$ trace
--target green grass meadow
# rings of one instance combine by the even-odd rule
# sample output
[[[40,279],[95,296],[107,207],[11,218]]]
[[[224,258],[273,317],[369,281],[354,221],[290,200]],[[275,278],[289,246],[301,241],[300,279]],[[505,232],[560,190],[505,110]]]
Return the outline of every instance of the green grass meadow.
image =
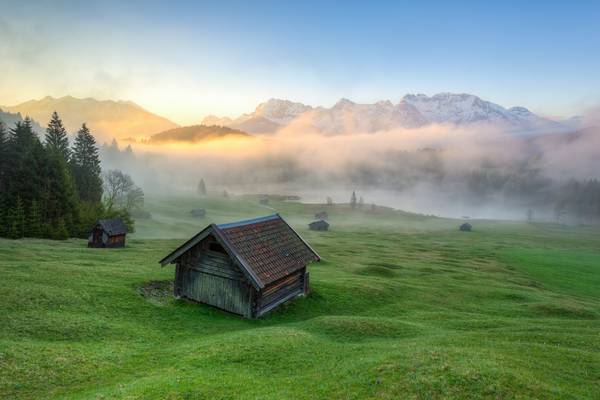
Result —
[[[499,221],[472,221],[473,232],[458,232],[460,221],[416,215],[385,209],[350,210],[347,205],[328,206],[272,201],[269,207],[260,206],[256,198],[148,197],[146,202],[153,219],[137,221],[137,232],[129,236],[126,249],[88,249],[84,240],[0,240],[0,399],[535,399],[600,399],[600,228]],[[173,266],[161,268],[157,261],[210,222],[223,222],[280,212],[324,259],[310,266],[311,295],[288,303],[260,320],[246,320],[211,307],[170,297]],[[314,233],[306,228],[315,212],[325,210],[330,214],[331,231]],[[188,211],[200,207],[207,208],[207,219],[193,219]]]

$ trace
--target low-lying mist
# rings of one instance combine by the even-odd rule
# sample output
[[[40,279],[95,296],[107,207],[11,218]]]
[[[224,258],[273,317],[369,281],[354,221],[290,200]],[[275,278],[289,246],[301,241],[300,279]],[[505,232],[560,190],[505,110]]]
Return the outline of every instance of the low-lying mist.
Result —
[[[347,203],[353,190],[368,204],[375,203],[414,212],[452,217],[503,218],[524,219],[530,208],[538,219],[559,219],[561,211],[556,209],[571,179],[582,181],[597,179],[599,174],[600,129],[590,128],[568,134],[535,135],[508,133],[489,125],[461,127],[446,125],[432,125],[424,128],[329,136],[292,126],[274,135],[243,138],[225,138],[195,143],[176,142],[157,145],[135,144],[132,152],[120,152],[106,147],[103,152],[103,168],[119,168],[127,172],[148,193],[193,192],[201,177],[205,180],[208,190],[213,192],[298,194],[306,202],[324,202],[328,195],[336,202]],[[587,218],[571,211],[572,222],[586,222]]]

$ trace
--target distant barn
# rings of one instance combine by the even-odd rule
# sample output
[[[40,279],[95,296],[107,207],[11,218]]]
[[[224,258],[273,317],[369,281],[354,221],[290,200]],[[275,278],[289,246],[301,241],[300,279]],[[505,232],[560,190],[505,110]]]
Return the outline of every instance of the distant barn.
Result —
[[[323,231],[327,231],[329,227],[329,223],[323,220],[316,220],[318,221],[314,221],[309,224],[309,228],[310,230]]]
[[[461,225],[459,229],[461,230],[459,231],[471,231],[472,229],[472,225],[469,223],[465,223]]]
[[[204,209],[192,209],[190,212],[193,217],[200,218],[204,218],[206,215],[206,210]]]
[[[316,213],[314,217],[318,220],[327,220],[328,218],[328,213],[324,211],[323,211]]]
[[[122,219],[118,218],[114,219],[103,219],[98,221],[91,230],[88,240],[88,247],[101,248],[107,248],[124,247],[127,232],[127,228]]]
[[[248,318],[257,318],[272,310],[281,304],[297,296],[308,293],[309,285],[308,263],[321,260],[317,254],[279,215],[275,215],[220,225],[211,224],[159,262],[163,266],[172,263],[176,264],[174,288],[174,295],[205,303]]]

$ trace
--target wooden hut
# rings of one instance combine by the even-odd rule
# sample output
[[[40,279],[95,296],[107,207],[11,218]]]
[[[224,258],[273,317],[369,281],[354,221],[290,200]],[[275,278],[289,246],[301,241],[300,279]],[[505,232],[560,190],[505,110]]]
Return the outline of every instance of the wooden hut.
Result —
[[[89,235],[88,242],[88,247],[101,248],[107,248],[124,247],[127,232],[127,228],[122,219],[117,218],[115,219],[102,219],[97,222],[92,229]]]
[[[314,217],[318,220],[327,220],[328,218],[328,213],[326,211],[323,211],[316,213]]]
[[[162,266],[172,263],[176,264],[174,288],[174,295],[207,304],[249,318],[257,318],[272,310],[281,304],[297,296],[308,293],[309,285],[308,262],[321,260],[317,254],[279,215],[275,215],[220,225],[211,224],[160,261]]]
[[[459,227],[460,231],[465,231],[470,232],[472,229],[472,225],[469,223],[464,223]]]
[[[190,212],[191,215],[196,218],[204,218],[206,215],[206,210],[204,209],[192,209]]]
[[[321,219],[321,220],[314,221],[309,224],[309,228],[310,230],[321,231],[327,231],[329,227],[329,223]]]

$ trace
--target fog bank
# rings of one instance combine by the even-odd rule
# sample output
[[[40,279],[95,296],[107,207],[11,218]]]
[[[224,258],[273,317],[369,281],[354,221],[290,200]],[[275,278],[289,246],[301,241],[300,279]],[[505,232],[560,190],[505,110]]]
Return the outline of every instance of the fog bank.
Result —
[[[523,218],[528,207],[538,209],[540,218],[552,218],[547,198],[571,178],[579,180],[597,179],[599,174],[600,129],[588,128],[573,133],[531,136],[507,133],[491,125],[471,125],[467,127],[448,125],[432,125],[422,128],[328,136],[290,126],[276,135],[210,140],[195,144],[176,142],[160,145],[134,144],[132,153],[103,148],[104,168],[119,168],[131,174],[136,182],[149,193],[193,192],[200,178],[205,180],[209,191],[239,193],[275,193],[300,195],[304,201],[325,202],[326,196],[331,196],[335,202],[347,202],[353,189],[363,197],[365,201],[421,213],[457,217],[465,215],[486,218]],[[590,113],[589,125],[597,124],[596,113]]]

